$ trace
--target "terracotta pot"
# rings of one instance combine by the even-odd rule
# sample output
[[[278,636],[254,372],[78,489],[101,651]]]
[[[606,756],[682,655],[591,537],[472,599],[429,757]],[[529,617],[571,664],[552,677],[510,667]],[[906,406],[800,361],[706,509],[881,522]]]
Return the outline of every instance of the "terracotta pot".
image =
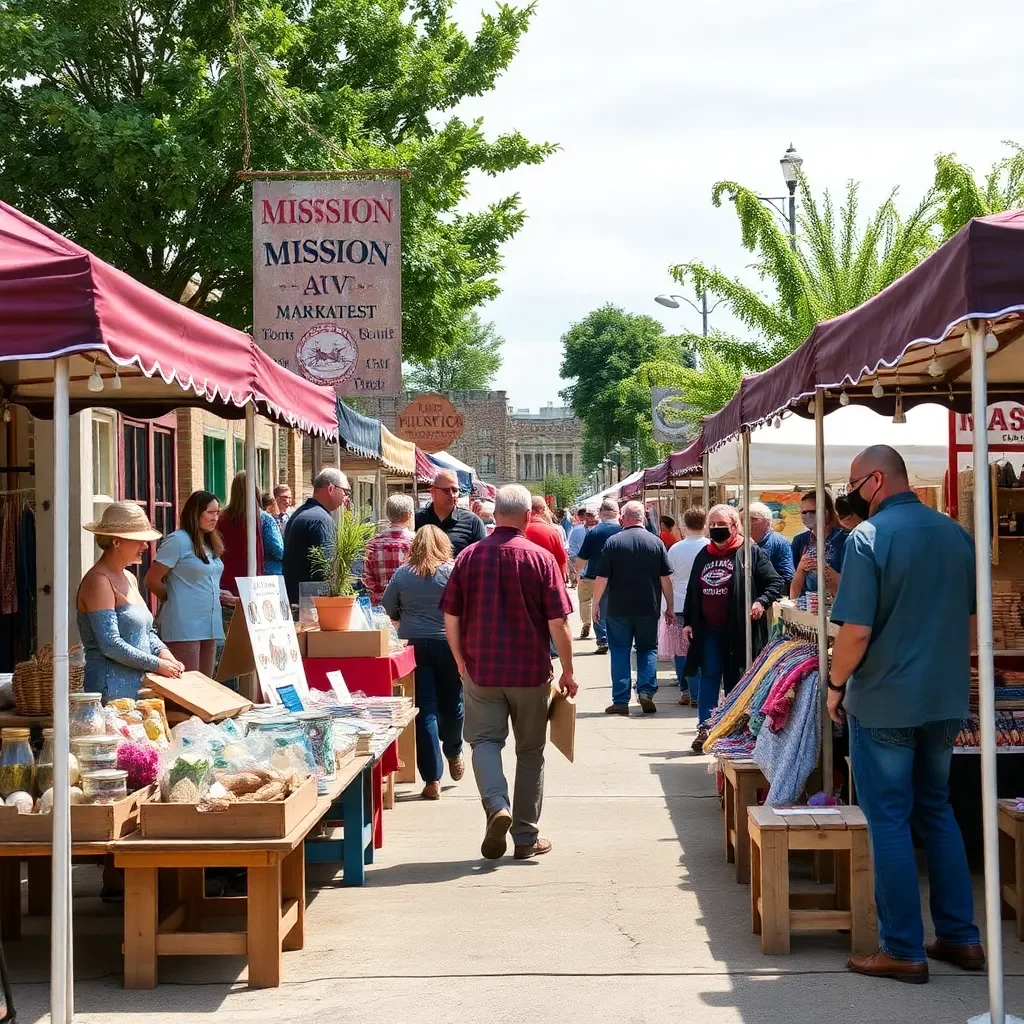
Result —
[[[313,602],[317,612],[320,631],[346,631],[350,629],[353,615],[356,604],[356,597],[352,595],[333,597],[314,597]]]

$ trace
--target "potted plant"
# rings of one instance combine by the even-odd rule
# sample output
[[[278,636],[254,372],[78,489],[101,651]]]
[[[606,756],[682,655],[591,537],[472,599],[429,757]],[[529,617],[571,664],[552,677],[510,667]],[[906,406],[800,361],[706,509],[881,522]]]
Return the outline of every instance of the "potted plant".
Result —
[[[355,511],[342,509],[338,525],[333,551],[326,551],[321,546],[310,549],[310,559],[318,579],[327,584],[329,596],[313,597],[321,631],[341,631],[350,629],[356,602],[353,569],[355,562],[363,556],[368,542],[376,533],[376,524],[361,522]]]

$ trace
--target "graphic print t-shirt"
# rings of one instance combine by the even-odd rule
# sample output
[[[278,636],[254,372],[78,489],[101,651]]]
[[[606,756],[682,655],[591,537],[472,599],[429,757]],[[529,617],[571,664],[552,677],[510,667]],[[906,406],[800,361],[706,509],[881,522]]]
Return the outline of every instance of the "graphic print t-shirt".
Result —
[[[728,626],[729,614],[730,589],[734,570],[734,557],[731,553],[722,557],[711,557],[700,573],[701,604],[706,625],[714,629],[723,629]]]

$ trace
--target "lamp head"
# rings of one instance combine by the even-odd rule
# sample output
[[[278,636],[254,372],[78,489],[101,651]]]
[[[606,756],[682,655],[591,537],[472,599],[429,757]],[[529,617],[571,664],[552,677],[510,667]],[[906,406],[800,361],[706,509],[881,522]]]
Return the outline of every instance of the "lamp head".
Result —
[[[681,306],[678,301],[670,295],[664,294],[660,294],[655,297],[656,302],[668,308],[677,309]]]
[[[783,176],[787,186],[794,187],[799,179],[799,175],[803,160],[791,143],[780,162]]]

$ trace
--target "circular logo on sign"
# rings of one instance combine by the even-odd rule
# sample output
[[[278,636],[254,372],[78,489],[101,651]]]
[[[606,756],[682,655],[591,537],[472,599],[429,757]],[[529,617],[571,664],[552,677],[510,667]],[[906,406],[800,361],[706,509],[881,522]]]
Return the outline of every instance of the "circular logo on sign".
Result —
[[[307,378],[322,384],[332,385],[344,382],[355,371],[358,355],[357,342],[347,330],[333,324],[321,323],[310,329],[301,339],[296,348],[297,360]]]

